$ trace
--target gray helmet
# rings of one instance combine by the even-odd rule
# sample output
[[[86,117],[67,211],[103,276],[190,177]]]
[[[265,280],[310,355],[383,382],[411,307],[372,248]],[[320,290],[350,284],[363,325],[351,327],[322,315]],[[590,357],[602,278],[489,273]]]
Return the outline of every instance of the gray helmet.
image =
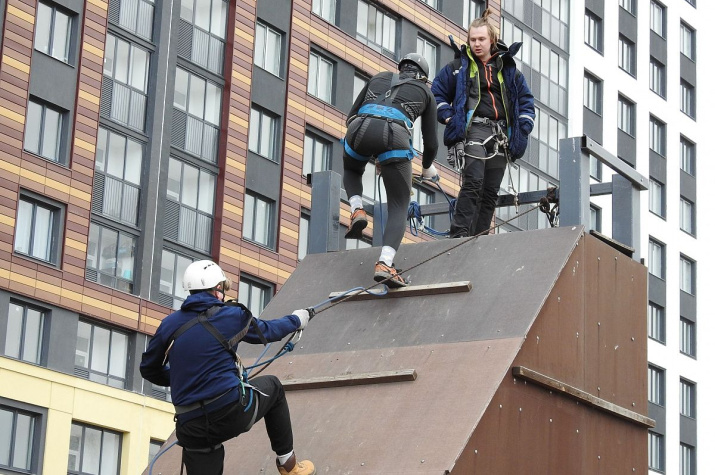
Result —
[[[429,65],[424,57],[416,53],[408,53],[401,59],[398,66],[398,70],[401,70],[405,63],[411,63],[417,66],[421,71],[425,77],[429,77]]]

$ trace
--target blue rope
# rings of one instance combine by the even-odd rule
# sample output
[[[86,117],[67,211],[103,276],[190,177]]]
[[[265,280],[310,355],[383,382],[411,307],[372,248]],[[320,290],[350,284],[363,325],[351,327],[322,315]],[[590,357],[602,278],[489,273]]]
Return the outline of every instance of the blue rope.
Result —
[[[178,443],[178,440],[176,440],[170,444],[165,448],[155,455],[150,464],[148,474],[152,475],[153,467],[158,458],[166,452],[171,448]]]

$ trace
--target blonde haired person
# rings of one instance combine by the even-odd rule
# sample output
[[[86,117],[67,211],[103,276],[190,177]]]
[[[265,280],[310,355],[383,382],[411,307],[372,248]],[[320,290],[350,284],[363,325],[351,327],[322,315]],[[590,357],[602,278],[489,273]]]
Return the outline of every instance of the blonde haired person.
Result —
[[[471,22],[468,31],[468,44],[459,47],[450,36],[455,59],[442,68],[433,82],[432,89],[437,105],[438,121],[445,124],[444,142],[450,149],[450,160],[462,174],[462,183],[450,228],[450,237],[456,238],[477,235],[489,229],[494,212],[499,189],[508,161],[523,157],[528,141],[528,137],[534,126],[535,113],[533,96],[522,74],[517,68],[513,58],[521,47],[521,43],[515,43],[508,47],[499,39],[496,27],[488,20],[490,9],[486,9],[483,15]]]

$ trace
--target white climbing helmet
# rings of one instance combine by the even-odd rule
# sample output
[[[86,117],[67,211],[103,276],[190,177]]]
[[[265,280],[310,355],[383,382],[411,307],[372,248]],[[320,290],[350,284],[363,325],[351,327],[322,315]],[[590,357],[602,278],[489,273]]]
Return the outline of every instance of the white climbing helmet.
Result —
[[[210,260],[200,260],[192,263],[187,267],[183,277],[183,287],[185,291],[211,289],[216,287],[219,283],[224,282],[224,291],[230,289],[231,281],[217,264]]]

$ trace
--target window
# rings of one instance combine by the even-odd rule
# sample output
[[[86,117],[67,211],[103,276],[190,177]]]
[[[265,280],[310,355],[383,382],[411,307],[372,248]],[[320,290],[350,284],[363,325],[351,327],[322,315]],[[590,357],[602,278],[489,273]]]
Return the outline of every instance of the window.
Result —
[[[691,357],[695,357],[696,352],[695,343],[695,323],[681,317],[680,322],[680,352]]]
[[[318,15],[329,22],[334,24],[335,22],[336,0],[312,0],[312,12]]]
[[[438,0],[418,0],[420,1],[431,7],[435,9],[438,9]]]
[[[680,51],[682,55],[695,62],[695,32],[692,28],[685,24],[681,22],[680,29]]]
[[[151,41],[153,32],[154,12],[154,0],[112,0],[111,3],[119,3],[119,8],[114,7],[110,7],[109,12],[109,20],[127,30],[147,40]]]
[[[695,230],[694,221],[695,216],[694,209],[694,204],[681,196],[680,201],[680,229],[689,234],[694,234],[694,228]]]
[[[590,177],[596,179],[594,180],[602,181],[602,164],[596,157],[592,155],[589,159],[589,171]]]
[[[311,50],[309,61],[308,86],[308,93],[326,102],[333,103],[333,78],[334,62]]]
[[[38,1],[37,7],[34,45],[35,49],[66,63],[69,62],[72,28],[72,20],[70,16],[54,7]]]
[[[367,84],[368,80],[359,74],[355,74],[354,79],[353,92],[353,96],[352,100],[355,101],[360,93]]]
[[[619,4],[623,9],[632,14],[635,15],[635,10],[636,0],[619,0]]]
[[[228,6],[227,1],[217,0],[182,0],[180,17],[207,32],[220,38],[226,38],[226,29]]]
[[[665,312],[664,308],[649,301],[648,308],[648,315],[647,319],[648,331],[648,337],[665,344]]]
[[[663,64],[662,64],[652,57],[650,59],[650,73],[649,77],[650,81],[649,85],[651,90],[660,96],[664,98],[666,97],[666,87],[665,68]]]
[[[602,20],[592,12],[586,9],[584,19],[584,33],[585,43],[597,51],[601,53],[603,52],[602,40],[603,34],[603,30]]]
[[[175,109],[173,119],[172,144],[188,152],[212,163],[217,163],[219,127],[220,123],[222,90],[221,86],[180,68],[176,68],[175,92],[173,104]]]
[[[695,418],[696,399],[695,390],[695,384],[681,378],[680,383],[680,414],[690,418]]]
[[[372,243],[368,241],[366,237],[361,238],[363,239],[345,239],[345,250],[365,249],[372,247]],[[341,225],[341,233],[343,234],[347,231],[347,227]]]
[[[636,57],[635,44],[623,35],[619,35],[619,67],[630,75],[635,76],[636,74]]]
[[[53,206],[43,201],[21,194],[18,204],[15,234],[14,252],[56,265],[59,261],[59,243],[61,242],[60,229],[62,221],[62,210],[57,206]]]
[[[693,176],[695,175],[695,144],[694,144],[685,138],[681,136],[680,143],[680,166],[681,170]]]
[[[650,134],[649,139],[650,145],[650,149],[654,152],[662,156],[666,156],[666,125],[655,117],[651,116],[650,121]]]
[[[665,466],[664,461],[664,436],[653,432],[649,431],[648,436],[648,451],[649,469],[660,471],[664,471]]]
[[[395,58],[397,49],[396,38],[396,20],[383,11],[363,0],[358,0],[357,25],[357,39],[372,48],[391,58]]]
[[[680,442],[679,464],[680,462],[679,475],[693,475],[696,473],[695,468],[696,466],[695,451],[694,447],[688,445]]]
[[[243,237],[251,241],[270,247],[274,246],[274,228],[273,224],[274,218],[274,204],[272,201],[254,194],[246,193],[245,198],[243,229]]]
[[[594,230],[601,233],[602,227],[602,222],[601,224],[602,216],[602,210],[599,206],[591,205],[590,208],[590,216],[589,229]]]
[[[618,99],[618,110],[617,123],[618,129],[635,138],[635,104],[619,94]]]
[[[282,34],[263,23],[256,22],[256,35],[254,49],[254,64],[276,76],[280,77],[281,69],[281,64]]]
[[[303,165],[303,175],[307,176],[309,174],[322,171],[331,170],[331,163],[330,163],[332,144],[312,133],[306,131],[304,142]]]
[[[170,156],[168,175],[165,226],[165,237],[174,240],[191,248],[208,253],[211,249],[213,231],[213,218],[216,183],[216,175],[204,169],[189,164]]]
[[[664,245],[651,239],[649,242],[649,273],[659,278],[664,279],[664,265],[665,261],[664,257],[665,250]]]
[[[114,475],[119,473],[120,467],[121,445],[121,434],[104,429],[83,425],[73,422],[71,428],[68,462],[68,475],[96,474],[101,475]]]
[[[181,0],[181,6],[178,36],[178,54],[196,64],[218,75],[222,75],[227,24],[228,4],[227,0]]]
[[[65,160],[62,151],[62,138],[63,120],[64,112],[46,104],[30,99],[27,108],[24,141],[24,150],[43,157],[54,162],[59,162],[63,163]]]
[[[437,73],[438,69],[437,65],[438,61],[437,54],[438,48],[436,44],[418,35],[417,39],[416,52],[425,58],[427,62],[429,69],[429,73],[433,76]]]
[[[681,79],[680,88],[680,110],[689,117],[694,118],[695,116],[695,92],[694,87],[685,81]]]
[[[148,464],[152,464],[151,463],[160,451],[162,446],[163,446],[163,442],[157,440],[151,439],[150,442],[149,451],[149,455]]]
[[[180,308],[181,304],[188,294],[183,288],[182,282],[185,271],[188,266],[194,259],[179,254],[170,250],[163,249],[162,253],[160,283],[159,287],[160,293],[159,298],[156,300],[163,305],[170,306],[175,309]]]
[[[37,455],[37,436],[36,432],[39,416],[34,414],[6,406],[0,406],[0,443],[0,469],[19,471],[26,473],[36,473]]]
[[[680,258],[680,290],[689,294],[695,294],[695,262],[681,255]]]
[[[587,73],[584,76],[584,106],[599,115],[602,113],[602,81]]]
[[[663,184],[651,178],[649,182],[649,210],[660,217],[665,217],[665,188]]]
[[[308,246],[310,223],[310,218],[306,213],[301,213],[300,221],[299,226],[298,259],[301,260],[307,255],[308,251]]]
[[[651,0],[650,11],[650,27],[653,32],[662,37],[665,37],[665,7],[659,3]]]
[[[276,142],[278,119],[262,109],[259,109],[254,106],[251,110],[249,137],[249,150],[273,161],[278,161],[276,147]]]
[[[485,0],[464,0],[463,13],[463,28],[467,29],[473,20],[481,17],[484,11],[485,7]]]
[[[117,388],[124,388],[125,384],[128,353],[128,336],[118,331],[88,323],[84,321],[79,321],[77,335],[74,375]]]
[[[665,375],[664,370],[651,365],[648,365],[648,402],[661,406],[665,406]]]
[[[95,174],[93,186],[92,209],[93,211],[127,224],[136,225],[138,216],[141,189],[140,187],[143,157],[143,144],[128,137],[107,129],[100,127],[98,131],[95,162]]]
[[[87,248],[86,275],[87,280],[93,281],[132,294],[134,289],[134,273],[136,238],[131,235],[94,223],[90,223],[89,240]]]
[[[134,129],[143,131],[145,124],[145,111],[146,107],[150,53],[134,44],[116,37],[109,33],[106,38],[102,88],[100,110],[102,114],[122,124]]]
[[[45,311],[20,302],[11,301],[9,305],[7,327],[5,345],[5,356],[36,364],[41,364],[42,356],[43,342],[45,319]]]
[[[241,277],[239,282],[238,299],[250,310],[252,314],[258,317],[269,302],[273,294],[273,288],[269,285],[260,283],[248,277]]]

